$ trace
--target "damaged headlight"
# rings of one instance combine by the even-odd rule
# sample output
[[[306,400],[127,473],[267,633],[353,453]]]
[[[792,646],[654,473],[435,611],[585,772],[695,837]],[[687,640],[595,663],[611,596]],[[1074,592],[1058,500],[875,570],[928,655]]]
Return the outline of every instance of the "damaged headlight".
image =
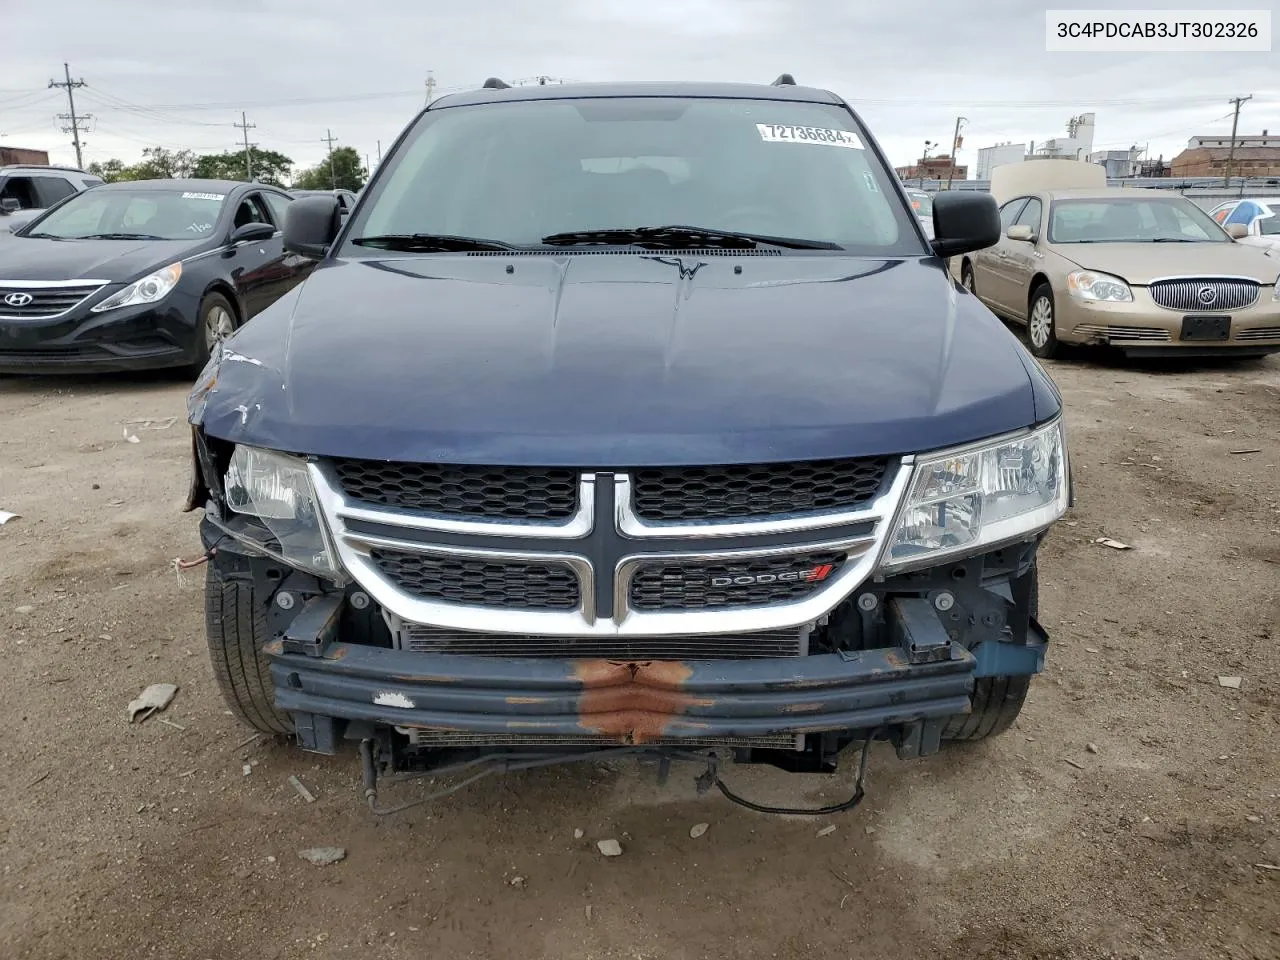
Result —
[[[918,461],[908,496],[882,558],[881,568],[887,570],[935,563],[938,559],[953,554],[970,554],[1044,529],[1063,515],[1069,504],[1069,480],[1065,434],[1061,419],[1022,436],[964,448]]]
[[[224,479],[224,488],[228,507],[234,512],[259,519],[279,545],[280,554],[286,562],[315,573],[329,574],[337,571],[327,544],[305,462],[294,457],[246,446],[236,446]]]

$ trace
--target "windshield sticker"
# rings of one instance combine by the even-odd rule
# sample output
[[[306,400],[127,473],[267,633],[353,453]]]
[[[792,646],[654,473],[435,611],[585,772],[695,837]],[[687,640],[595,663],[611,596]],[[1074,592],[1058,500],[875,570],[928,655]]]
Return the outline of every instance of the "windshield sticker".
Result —
[[[871,192],[879,192],[878,187],[872,174],[868,171],[864,171],[863,176],[867,189]],[[918,200],[914,205],[918,207]]]
[[[202,233],[213,229],[213,224],[207,223],[193,223],[187,227],[187,230],[194,233]]]
[[[864,149],[860,139],[852,132],[837,129],[773,124],[756,124],[760,137],[767,142],[809,143],[856,149]]]
[[[204,193],[190,192],[183,192],[182,199],[208,200],[222,202],[225,198],[225,194]]]

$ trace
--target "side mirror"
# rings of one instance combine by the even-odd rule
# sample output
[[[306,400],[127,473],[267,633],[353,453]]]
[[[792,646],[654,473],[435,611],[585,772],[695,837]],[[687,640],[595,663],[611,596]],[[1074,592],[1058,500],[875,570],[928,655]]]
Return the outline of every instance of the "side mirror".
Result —
[[[273,237],[276,229],[270,224],[258,222],[252,222],[235,229],[230,236],[228,242],[233,244],[262,241]]]
[[[16,198],[8,198],[0,199],[0,214],[7,215],[16,212],[21,209],[20,201]]]
[[[1224,229],[1231,238],[1238,239],[1248,236],[1248,229],[1245,225],[1237,223],[1224,225]]]
[[[1029,241],[1033,240],[1034,235],[1031,227],[1024,224],[1015,224],[1008,228],[1005,235],[1008,239],[1018,241]]]
[[[316,259],[322,258],[338,233],[342,222],[341,209],[336,195],[302,197],[289,204],[286,212],[283,241],[285,251]]]
[[[931,244],[934,251],[940,257],[950,257],[991,247],[999,241],[1001,232],[998,207],[994,198],[986,193],[963,191],[943,191],[935,194],[933,207],[934,237]]]

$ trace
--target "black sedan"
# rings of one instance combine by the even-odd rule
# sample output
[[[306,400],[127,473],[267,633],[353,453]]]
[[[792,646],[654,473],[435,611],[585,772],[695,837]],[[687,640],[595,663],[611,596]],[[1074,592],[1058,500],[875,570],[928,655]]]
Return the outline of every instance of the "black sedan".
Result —
[[[284,252],[281,237],[286,208],[294,201],[287,193],[267,185],[205,180],[158,180],[113,183],[71,196],[18,229],[0,248],[0,373],[97,372],[169,367],[201,368],[215,343],[296,286],[315,266],[315,260]]]

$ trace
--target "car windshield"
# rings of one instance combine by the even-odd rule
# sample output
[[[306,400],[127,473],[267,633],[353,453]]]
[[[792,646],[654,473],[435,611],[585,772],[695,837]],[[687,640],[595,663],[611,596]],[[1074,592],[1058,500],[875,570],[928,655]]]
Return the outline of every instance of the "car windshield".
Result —
[[[886,171],[847,110],[830,104],[742,99],[627,98],[567,99],[437,108],[422,116],[370,189],[348,238],[363,239],[429,235],[476,239],[520,246],[539,246],[547,236],[560,244],[626,242],[613,233],[606,239],[562,236],[593,231],[675,226],[797,240],[873,255],[922,254],[924,250]],[[357,244],[347,254],[371,253],[369,246]]]
[[[1052,205],[1048,238],[1051,243],[1231,242],[1229,238],[1210,216],[1193,203],[1181,197],[1143,197],[1135,198],[1055,200]]]
[[[99,189],[81,192],[28,228],[30,236],[66,239],[107,238],[135,238],[171,240],[202,239],[211,237],[225,201],[225,194],[175,189]]]
[[[929,193],[910,191],[908,197],[913,210],[918,217],[923,217],[927,218],[932,216],[932,199]]]

